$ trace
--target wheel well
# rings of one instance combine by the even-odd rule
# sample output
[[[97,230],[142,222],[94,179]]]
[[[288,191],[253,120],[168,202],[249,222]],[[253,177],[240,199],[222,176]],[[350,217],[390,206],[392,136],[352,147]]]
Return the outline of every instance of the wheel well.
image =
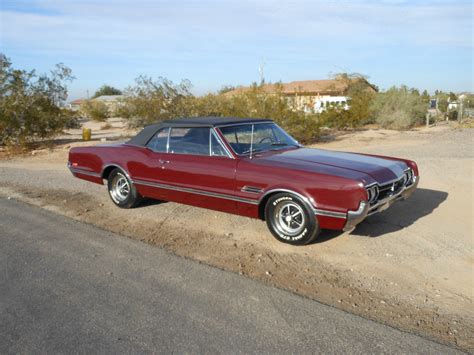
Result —
[[[265,219],[265,208],[267,203],[271,196],[285,191],[275,191],[273,192],[268,194],[264,196],[260,202],[258,212],[259,219],[260,219],[264,221]]]
[[[102,179],[108,179],[108,178],[110,174],[114,169],[118,168],[121,169],[117,166],[113,165],[109,166],[107,166],[102,173]]]
[[[288,190],[283,190],[285,189],[281,190],[277,190],[273,191],[267,195],[264,196],[260,202],[258,211],[258,215],[259,219],[264,220],[265,220],[265,208],[268,201],[271,197],[277,194],[282,193],[286,193],[296,195],[300,200],[303,196],[295,192]],[[302,201],[306,204],[307,204],[306,201]]]

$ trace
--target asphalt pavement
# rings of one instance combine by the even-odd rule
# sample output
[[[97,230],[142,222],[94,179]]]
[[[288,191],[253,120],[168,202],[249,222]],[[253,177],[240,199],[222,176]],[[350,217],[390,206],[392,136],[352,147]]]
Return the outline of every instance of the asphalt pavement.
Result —
[[[390,353],[451,354],[459,351],[418,336],[400,331],[237,275],[173,255],[161,249],[120,236],[14,200],[0,199],[0,353],[128,353],[133,352],[184,353]]]

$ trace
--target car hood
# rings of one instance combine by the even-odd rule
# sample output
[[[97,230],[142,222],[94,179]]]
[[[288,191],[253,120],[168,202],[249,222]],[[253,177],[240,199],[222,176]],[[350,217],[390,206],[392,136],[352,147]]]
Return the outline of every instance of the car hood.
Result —
[[[402,177],[407,165],[401,161],[392,160],[359,154],[308,148],[300,148],[300,149],[276,151],[272,154],[258,156],[255,160],[264,163],[278,163],[291,166],[298,169],[309,170],[326,174],[333,174],[353,179],[355,178],[361,180],[365,183],[375,182],[382,184]]]

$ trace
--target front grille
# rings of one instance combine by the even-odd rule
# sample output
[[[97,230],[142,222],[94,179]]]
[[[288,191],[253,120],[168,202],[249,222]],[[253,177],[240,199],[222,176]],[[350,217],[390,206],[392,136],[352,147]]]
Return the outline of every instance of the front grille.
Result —
[[[414,183],[416,178],[412,169],[406,169],[403,176],[399,179],[383,185],[373,184],[366,187],[368,196],[368,201],[371,206],[375,206],[381,201],[396,195],[402,191],[405,187],[409,187]]]
[[[396,194],[401,191],[401,190],[405,184],[405,179],[403,176],[402,178],[396,181],[389,184],[379,186],[379,192],[378,199],[379,201],[392,196]]]

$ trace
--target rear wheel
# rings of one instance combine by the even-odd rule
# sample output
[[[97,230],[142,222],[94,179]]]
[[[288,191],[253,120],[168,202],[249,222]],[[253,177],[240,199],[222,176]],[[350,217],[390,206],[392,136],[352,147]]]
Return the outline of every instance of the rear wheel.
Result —
[[[141,202],[142,198],[137,191],[135,187],[125,173],[120,169],[116,168],[109,174],[108,181],[108,187],[109,195],[114,203],[121,208],[132,208],[137,206]]]
[[[269,198],[265,208],[265,217],[268,227],[276,239],[285,243],[296,245],[304,245],[314,241],[320,232],[320,228],[316,217],[310,207],[298,197],[290,193],[279,193]]]

